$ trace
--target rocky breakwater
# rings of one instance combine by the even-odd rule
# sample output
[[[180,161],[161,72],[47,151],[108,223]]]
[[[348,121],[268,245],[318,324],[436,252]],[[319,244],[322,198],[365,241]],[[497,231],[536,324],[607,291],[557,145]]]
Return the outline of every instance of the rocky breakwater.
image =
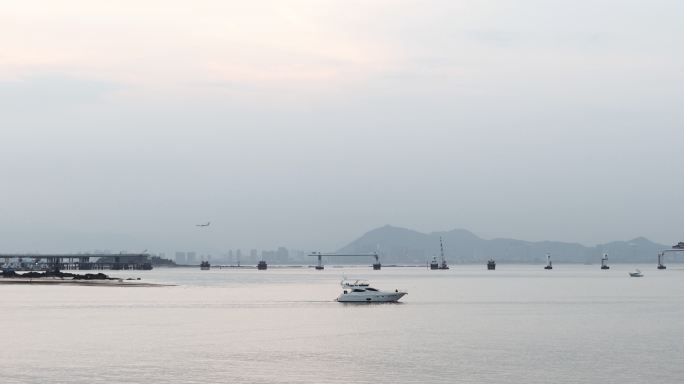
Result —
[[[111,278],[103,273],[91,274],[87,274],[81,275],[79,274],[67,273],[56,271],[34,272],[34,271],[21,274],[14,271],[2,271],[2,278],[27,278],[31,279],[38,278],[71,278],[74,280],[119,280],[115,278]]]
[[[160,284],[144,283],[140,282],[140,278],[134,279],[111,278],[107,275],[102,273],[92,274],[80,274],[66,273],[58,270],[56,271],[34,272],[18,273],[14,271],[3,271],[0,280],[0,284],[51,284],[74,285],[105,286],[134,286],[138,287],[165,286]]]

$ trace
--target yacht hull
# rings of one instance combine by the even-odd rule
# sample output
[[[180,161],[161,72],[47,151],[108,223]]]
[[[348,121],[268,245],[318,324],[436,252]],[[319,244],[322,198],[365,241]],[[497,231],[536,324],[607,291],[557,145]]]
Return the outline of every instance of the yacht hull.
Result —
[[[368,293],[348,293],[340,295],[336,300],[339,302],[396,302],[408,293],[404,292],[378,292]]]

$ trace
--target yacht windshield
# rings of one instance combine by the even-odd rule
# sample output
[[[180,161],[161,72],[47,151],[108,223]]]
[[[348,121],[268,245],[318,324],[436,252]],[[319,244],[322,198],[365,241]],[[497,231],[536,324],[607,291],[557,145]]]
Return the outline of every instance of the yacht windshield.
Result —
[[[371,287],[367,288],[365,288],[369,291],[379,291],[377,289],[373,288],[369,288]]]
[[[353,289],[353,292],[365,292],[365,290],[363,289]]]

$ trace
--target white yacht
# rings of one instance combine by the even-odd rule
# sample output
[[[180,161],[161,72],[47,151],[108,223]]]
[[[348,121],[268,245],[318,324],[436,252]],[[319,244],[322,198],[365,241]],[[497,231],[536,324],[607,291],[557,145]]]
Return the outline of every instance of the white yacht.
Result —
[[[629,275],[632,277],[643,277],[643,275],[639,269],[635,269],[637,270],[634,272],[629,272]]]
[[[404,291],[400,291],[396,290],[392,292],[381,291],[368,285],[365,281],[359,280],[354,281],[353,283],[345,278],[340,283],[344,291],[336,300],[339,302],[395,302],[408,293]]]

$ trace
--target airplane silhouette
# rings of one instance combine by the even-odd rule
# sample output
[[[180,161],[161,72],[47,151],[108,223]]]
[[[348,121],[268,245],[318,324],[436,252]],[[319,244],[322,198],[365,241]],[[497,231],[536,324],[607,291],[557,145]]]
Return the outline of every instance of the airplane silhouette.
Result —
[[[210,222],[209,222],[205,225],[197,225],[195,226],[204,227],[209,226]]]

